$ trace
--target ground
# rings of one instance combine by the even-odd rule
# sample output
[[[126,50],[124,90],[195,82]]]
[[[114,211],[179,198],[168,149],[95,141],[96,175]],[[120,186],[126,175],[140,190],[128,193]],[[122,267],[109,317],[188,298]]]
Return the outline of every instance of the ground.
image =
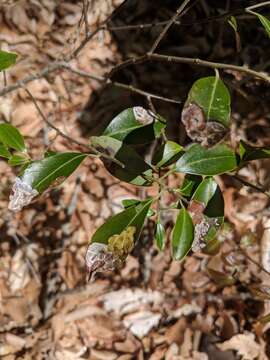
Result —
[[[270,326],[262,317],[270,313],[270,247],[269,196],[226,176],[218,176],[217,180],[224,193],[227,231],[223,234],[221,252],[212,256],[198,252],[187,257],[184,262],[172,261],[168,242],[164,252],[159,252],[153,242],[153,222],[149,220],[139,242],[121,270],[97,275],[93,282],[88,283],[84,258],[91,235],[107,218],[121,209],[121,200],[130,197],[140,197],[157,192],[155,187],[143,190],[117,180],[108,173],[99,159],[89,158],[69,179],[59,186],[50,189],[22,211],[15,214],[7,210],[10,191],[17,172],[4,161],[0,161],[0,357],[4,359],[54,359],[58,360],[101,359],[202,360],[267,359],[270,355]],[[83,39],[84,24],[81,1],[3,1],[1,8],[1,49],[19,53],[18,63],[6,72],[7,86],[38,72],[50,63],[73,53]],[[112,86],[105,87],[101,82],[66,71],[58,70],[45,77],[31,81],[27,85],[45,115],[57,128],[86,144],[89,133],[98,133],[100,126],[111,119],[111,115],[130,105],[149,105],[144,97]],[[207,18],[227,9],[223,1],[218,9],[212,8],[213,2],[201,1],[199,6],[182,21],[197,23],[188,32],[180,27],[167,38],[162,48],[166,51],[174,49],[177,55],[197,56],[232,63],[236,57],[252,67],[267,71],[267,37],[258,23],[246,31],[256,30],[253,43],[247,44],[242,22],[242,53],[235,54],[233,31],[224,25],[198,22],[198,15]],[[227,70],[225,75],[234,92],[231,137],[235,145],[242,137],[254,144],[269,146],[269,86],[244,74]],[[102,77],[124,58],[142,54],[159,32],[154,26],[149,31],[117,32],[101,31],[86,44],[77,57],[71,61],[72,67]],[[73,150],[80,148],[61,136],[44,122],[29,95],[22,87],[1,97],[0,117],[18,127],[26,139],[30,153],[36,159],[41,157],[46,148],[56,151]],[[184,100],[188,89],[194,80],[210,69],[194,70],[188,67],[147,64],[131,70],[127,69],[115,75],[114,79],[163,96]],[[111,26],[135,23],[155,22],[170,18],[179,2],[158,2],[129,1],[112,18]],[[187,143],[180,121],[181,104],[158,101],[154,104],[169,121],[168,137]],[[121,4],[121,0],[90,1],[89,28],[93,31]],[[269,187],[269,160],[255,162],[240,171],[242,178],[260,186],[266,191]],[[163,220],[168,226],[168,236],[175,213],[167,211]],[[180,186],[183,176],[170,175],[169,186]],[[236,279],[226,275],[233,269],[237,272]],[[213,41],[216,27],[218,40]]]

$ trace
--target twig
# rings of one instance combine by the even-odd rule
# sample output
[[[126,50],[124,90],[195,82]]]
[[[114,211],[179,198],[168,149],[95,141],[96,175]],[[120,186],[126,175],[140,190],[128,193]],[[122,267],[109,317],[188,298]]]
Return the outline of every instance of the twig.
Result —
[[[243,179],[237,175],[231,175],[231,177],[232,177],[243,184],[244,185],[254,189],[255,190],[261,193],[270,198],[270,194],[266,192],[261,188],[256,185],[253,184]]]
[[[155,41],[151,48],[149,52],[151,55],[155,51],[159,44],[166,34],[169,29],[173,24],[179,16],[180,16],[184,9],[190,1],[191,0],[184,0],[184,2],[180,5],[176,11],[176,12],[168,22],[164,28]]]
[[[113,86],[127,90],[131,92],[134,92],[144,96],[148,98],[151,98],[160,100],[172,103],[180,104],[181,102],[180,100],[168,98],[139,89],[131,85],[129,85],[108,79],[105,77],[100,76],[92,74],[89,73],[78,69],[73,68],[73,67],[66,63],[62,63],[61,66],[65,69],[71,72],[80,76],[93,79],[100,82],[104,82],[109,85],[113,85]]]
[[[89,145],[82,143],[71,137],[63,132],[47,119],[45,115],[42,111],[37,102],[35,98],[32,94],[29,89],[24,86],[23,87],[24,89],[30,97],[34,104],[37,110],[45,123],[56,131],[59,135],[73,143],[77,144],[77,145],[88,149],[87,155],[90,156],[94,156],[103,157],[115,163],[124,169],[125,165],[115,158],[110,156],[110,155],[103,153],[99,151],[95,148]],[[89,152],[90,150],[92,153]]]
[[[85,27],[85,34],[87,35],[89,32],[88,14],[89,5],[89,1],[87,0],[83,0],[83,16]]]
[[[270,76],[267,75],[261,72],[256,71],[248,68],[244,66],[240,66],[231,64],[212,62],[204,60],[197,58],[181,57],[169,55],[165,55],[156,53],[149,53],[136,58],[129,59],[123,62],[118,65],[109,73],[109,77],[119,70],[124,68],[133,64],[134,65],[142,63],[153,60],[158,61],[172,63],[172,62],[177,63],[183,63],[187,64],[200,66],[215,69],[232,70],[248,74],[261,79],[269,83],[270,83]]]
[[[50,127],[56,131],[59,135],[77,145],[88,149],[89,151],[89,146],[86,144],[80,142],[75,139],[72,138],[68,135],[63,132],[58,128],[50,121],[49,121],[45,115],[42,111],[37,102],[35,98],[30,91],[26,86],[22,86],[22,87],[27,93],[29,95],[37,110],[40,115],[45,123]]]
[[[266,273],[266,274],[270,276],[270,272],[267,270],[259,263],[247,254],[247,253],[238,243],[237,246],[238,248],[246,258],[255,265],[262,271]]]
[[[261,7],[268,5],[270,5],[270,1],[264,1],[266,2],[259,3],[245,8],[246,11]]]

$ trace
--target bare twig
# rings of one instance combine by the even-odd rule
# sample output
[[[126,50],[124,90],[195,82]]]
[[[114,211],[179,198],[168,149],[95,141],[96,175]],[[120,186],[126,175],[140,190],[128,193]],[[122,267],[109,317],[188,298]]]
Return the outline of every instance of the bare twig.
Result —
[[[129,85],[115,81],[113,81],[104,77],[95,75],[78,69],[73,68],[73,67],[66,63],[62,63],[61,66],[67,70],[71,72],[80,76],[93,79],[100,82],[104,82],[109,85],[113,85],[113,86],[127,90],[131,92],[134,92],[146,97],[160,100],[172,103],[180,104],[182,102],[181,101],[177,99],[173,99],[165,97],[142,90],[135,87],[131,85]]]
[[[270,78],[267,74],[250,69],[245,66],[237,66],[239,65],[221,63],[213,62],[208,61],[197,58],[181,57],[169,55],[165,55],[156,53],[149,53],[136,58],[129,59],[125,61],[114,67],[114,69],[109,73],[109,77],[121,69],[131,65],[135,65],[143,63],[147,61],[151,61],[152,60],[171,63],[183,63],[187,64],[200,66],[215,69],[232,70],[248,74],[263,80],[270,83]]]
[[[110,156],[110,155],[103,153],[99,151],[95,148],[89,145],[82,143],[71,137],[63,132],[58,128],[51,122],[50,122],[42,111],[37,102],[35,98],[32,94],[29,89],[24,86],[23,87],[24,89],[30,97],[34,104],[37,110],[45,123],[56,131],[59,135],[73,143],[74,143],[79,146],[86,148],[88,151],[86,154],[89,156],[96,156],[105,158],[115,163],[121,167],[124,168],[125,166],[120,161],[115,158]]]
[[[270,198],[270,194],[258,186],[251,183],[243,179],[237,175],[231,175],[231,177],[232,177],[243,184],[244,185],[248,187],[252,188],[257,191],[261,193]]]
[[[249,255],[239,244],[237,244],[238,248],[245,257],[251,262],[255,265],[262,271],[268,275],[270,276],[270,272],[267,270],[259,263],[250,256]]]
[[[182,4],[180,5],[176,11],[176,12],[168,22],[155,41],[151,48],[149,52],[151,55],[155,51],[159,44],[166,34],[169,29],[173,24],[176,20],[181,14],[190,1],[191,0],[184,0]]]

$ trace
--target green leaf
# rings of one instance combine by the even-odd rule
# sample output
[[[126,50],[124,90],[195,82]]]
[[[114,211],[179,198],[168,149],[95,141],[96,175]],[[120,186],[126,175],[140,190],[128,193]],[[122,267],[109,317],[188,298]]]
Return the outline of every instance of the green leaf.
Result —
[[[165,245],[165,238],[166,234],[165,231],[164,226],[158,221],[156,225],[155,236],[156,246],[157,244],[158,249],[162,251],[164,249]]]
[[[16,62],[17,54],[15,53],[8,52],[0,50],[0,71],[4,70],[8,68]]]
[[[9,148],[11,148],[15,150],[23,152],[26,149],[23,136],[20,133],[15,127],[9,124],[0,124],[0,143]]]
[[[135,226],[136,228],[135,241],[139,238],[146,216],[149,209],[152,203],[153,199],[152,198],[146,200],[142,202],[137,205],[132,206],[117,214],[108,219],[101,227],[99,227],[92,237],[91,242],[96,242],[103,243],[107,244],[108,240],[111,236],[115,234],[119,234],[129,226]]]
[[[269,37],[270,37],[270,21],[264,16],[260,14],[253,11],[248,11],[251,13],[257,16],[258,17],[266,32]]]
[[[153,164],[157,166],[158,167],[167,166],[171,164],[173,162],[179,159],[183,152],[183,147],[177,143],[172,141],[166,141],[166,142],[157,153],[154,157],[153,162]]]
[[[146,143],[152,140],[160,135],[162,130],[165,126],[165,120],[158,115],[153,114],[150,110],[147,110],[141,107],[132,107],[134,108],[129,108],[123,111],[119,114],[112,120],[104,131],[102,135],[106,135],[129,144],[130,143],[135,144]]]
[[[188,198],[190,198],[202,180],[202,177],[197,175],[187,174],[186,174],[184,178],[184,180],[179,191],[182,195]]]
[[[38,191],[40,193],[42,192],[56,181],[60,179],[64,179],[74,172],[81,162],[85,159],[86,155],[82,153],[69,152],[65,153],[59,153],[56,155],[51,156],[38,161],[33,161],[25,170],[22,176],[22,181]]]
[[[130,207],[131,206],[138,205],[141,201],[137,199],[124,199],[123,201],[122,199],[122,204],[125,209]]]
[[[236,18],[234,16],[230,16],[230,19],[229,17],[228,22],[236,33],[238,30]]]
[[[217,145],[213,148],[207,149],[198,144],[194,144],[188,148],[184,155],[177,161],[176,166],[176,171],[186,173],[198,175],[204,175],[211,176],[220,174],[232,171],[237,167],[237,159],[235,154],[230,148],[223,144]]]
[[[107,154],[121,162],[124,166],[124,168],[117,164],[105,158],[102,159],[107,170],[113,175],[119,179],[130,183],[136,185],[142,186],[151,184],[151,180],[147,178],[152,175],[152,170],[148,164],[139,156],[133,148],[127,145],[116,139],[112,138],[108,136],[101,136],[97,137],[93,136],[90,140],[91,141],[91,145],[100,151]]]
[[[8,160],[11,156],[11,154],[8,150],[6,146],[2,145],[0,145],[0,157],[7,158]]]
[[[230,94],[227,88],[218,76],[212,76],[199,79],[193,85],[189,93],[188,97],[187,102],[196,104],[201,107],[207,120],[210,120],[222,123],[224,126],[228,127],[230,120]]]
[[[251,146],[243,141],[241,139],[239,146],[239,152],[241,160],[246,161],[250,161],[258,159],[269,158],[270,158],[270,147],[257,147]]]
[[[218,185],[214,194],[210,200],[209,201],[204,211],[204,214],[209,217],[212,218],[222,218],[223,220],[224,214],[224,199],[221,191]]]
[[[214,195],[216,191],[217,187],[217,185],[213,178],[208,178],[204,180],[203,180],[198,187],[193,195],[192,200],[194,200],[198,202],[203,203],[205,207],[206,207],[209,202]]]
[[[182,260],[187,254],[191,248],[193,240],[194,234],[194,228],[191,217],[186,209],[182,208],[179,212],[173,231],[172,238],[172,246],[173,256],[175,260]]]
[[[16,153],[10,156],[8,163],[12,166],[19,166],[24,165],[30,162],[31,160],[28,155],[27,153]]]

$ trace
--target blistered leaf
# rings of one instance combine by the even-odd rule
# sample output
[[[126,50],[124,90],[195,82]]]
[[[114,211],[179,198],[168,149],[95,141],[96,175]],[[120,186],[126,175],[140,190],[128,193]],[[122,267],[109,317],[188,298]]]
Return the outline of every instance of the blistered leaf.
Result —
[[[205,147],[209,147],[213,146],[221,141],[225,137],[228,132],[228,128],[224,126],[221,122],[211,120],[207,120],[207,119],[202,108],[196,104],[192,103],[187,100],[181,114],[181,119],[187,133],[191,140],[195,142],[200,144]]]
[[[165,245],[165,237],[166,235],[164,227],[160,222],[159,220],[156,224],[155,237],[156,244],[159,250],[163,250]]]
[[[120,234],[123,230],[129,226],[136,226],[135,242],[140,235],[147,213],[152,203],[153,199],[152,198],[141,202],[137,205],[131,206],[119,213],[111,217],[100,227],[97,230],[92,237],[91,242],[99,242],[107,244],[109,238],[115,234]]]
[[[181,155],[183,152],[183,147],[177,143],[172,141],[166,141],[166,142],[157,153],[154,158],[152,163],[158,167],[167,166],[178,159]]]
[[[210,120],[222,123],[224,126],[228,126],[230,121],[230,94],[227,88],[224,84],[219,78],[219,76],[212,76],[199,79],[193,85],[190,91],[188,96],[187,103],[194,103],[201,107],[207,120]]]
[[[35,189],[40,193],[42,192],[59,179],[64,179],[73,173],[81,163],[85,159],[86,155],[82,153],[66,152],[68,153],[60,153],[56,155],[51,156],[38,161],[33,161],[25,170],[21,178],[24,183],[29,185],[31,188]]]
[[[29,184],[24,182],[21,178],[17,177],[14,183],[12,188],[12,192],[9,199],[9,207],[8,205],[9,210],[16,212],[20,211],[22,208],[30,204],[33,198],[38,195],[38,191],[37,190],[32,188]]]
[[[20,133],[17,128],[9,124],[0,124],[0,143],[1,143],[5,146],[12,149],[23,152],[26,149],[23,136]]]
[[[152,140],[160,135],[162,130],[165,126],[165,120],[160,117],[160,116],[153,113],[149,110],[147,110],[142,107],[132,107],[134,108],[129,108],[123,111],[114,118],[109,124],[102,134],[117,139],[126,143],[146,143]]]
[[[173,256],[175,260],[182,260],[187,254],[191,248],[193,240],[194,232],[194,228],[191,217],[186,209],[182,208],[179,212],[173,231],[172,238],[172,246]]]
[[[93,136],[95,137],[91,137],[91,145],[95,147],[98,150],[109,155],[119,161],[123,166],[123,167],[110,160],[103,158],[102,159],[107,170],[113,175],[119,179],[130,183],[136,185],[147,185],[151,184],[151,180],[148,179],[152,174],[152,170],[148,164],[139,156],[133,148],[127,145],[116,139],[112,138],[108,136],[101,136],[97,137]]]
[[[15,53],[8,52],[1,50],[0,51],[0,71],[4,70],[8,68],[16,62],[17,54]]]
[[[210,149],[206,149],[198,144],[194,144],[188,148],[183,156],[177,161],[176,166],[176,171],[192,174],[199,175],[206,175],[211,176],[220,174],[232,171],[237,167],[237,159],[235,154],[230,148],[223,144],[217,145]]]

